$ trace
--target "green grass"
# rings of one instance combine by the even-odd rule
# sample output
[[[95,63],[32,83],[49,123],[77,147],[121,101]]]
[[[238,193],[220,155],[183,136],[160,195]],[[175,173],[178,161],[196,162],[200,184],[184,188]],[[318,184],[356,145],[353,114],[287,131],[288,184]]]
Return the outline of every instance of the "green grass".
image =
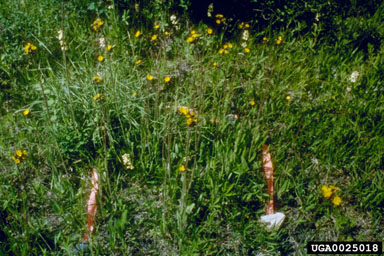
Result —
[[[0,34],[1,53],[0,188],[0,253],[6,255],[72,255],[85,230],[86,218],[86,204],[90,191],[90,173],[95,166],[101,179],[94,233],[91,237],[88,253],[92,255],[256,255],[261,252],[271,255],[301,255],[306,253],[306,243],[310,241],[383,241],[384,180],[383,175],[384,128],[382,114],[384,110],[384,49],[360,51],[341,41],[331,45],[317,38],[322,26],[300,36],[293,30],[271,31],[251,31],[246,43],[251,52],[246,53],[243,48],[242,30],[224,25],[213,27],[214,33],[208,36],[206,23],[193,24],[186,18],[179,17],[177,28],[170,21],[171,12],[158,10],[150,19],[127,22],[135,18],[133,9],[120,16],[106,5],[98,4],[72,12],[69,6],[63,6],[55,1],[26,1],[18,7],[16,1],[0,7],[2,30]],[[275,169],[275,185],[278,210],[286,214],[287,218],[280,230],[269,232],[259,221],[268,200],[264,175],[261,169],[261,146],[269,143]],[[322,194],[322,185],[335,185],[342,200],[338,207]],[[190,126],[186,125],[187,118],[180,113],[179,106],[190,108],[198,120]],[[27,151],[26,159],[17,165],[12,158],[18,149]],[[121,155],[130,154],[134,170],[126,170]],[[105,23],[98,31],[92,31],[92,22],[99,16]],[[62,29],[67,50],[63,53],[56,35]],[[24,47],[28,41],[37,46],[37,51],[26,55]],[[186,41],[193,29],[201,36],[192,44]],[[110,52],[98,45],[100,37],[113,47]],[[229,42],[228,54],[219,54],[219,50]],[[360,72],[356,82],[349,81],[353,71]],[[223,36],[227,30],[233,30],[233,37]],[[276,45],[277,36],[283,36],[282,44]],[[99,84],[92,80],[97,75],[103,79]],[[154,44],[150,37],[155,34],[159,35]],[[99,55],[105,56],[103,63],[96,60]],[[30,109],[30,115],[23,116],[24,109]],[[181,164],[187,168],[185,172],[178,171]],[[172,77],[169,83],[163,81],[166,76]],[[135,39],[138,28],[143,34]],[[99,92],[102,99],[93,100]],[[151,24],[160,24],[157,31]],[[146,78],[149,74],[155,78],[150,81]],[[3,18],[9,12],[9,21]]]

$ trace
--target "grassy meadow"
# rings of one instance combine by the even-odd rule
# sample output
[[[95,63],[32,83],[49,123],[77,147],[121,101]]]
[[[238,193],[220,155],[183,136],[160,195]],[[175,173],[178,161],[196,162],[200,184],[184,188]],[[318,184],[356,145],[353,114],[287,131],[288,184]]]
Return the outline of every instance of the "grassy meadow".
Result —
[[[306,33],[297,28],[272,28],[256,29],[255,21],[232,20],[212,10],[211,23],[197,23],[158,0],[149,5],[135,3],[123,12],[109,1],[13,1],[0,5],[0,172],[0,255],[305,255],[308,241],[384,241],[384,118],[384,46],[368,44],[361,48],[353,44],[354,37],[366,23],[384,37],[383,16],[377,14],[368,20],[352,17],[343,21],[341,29],[333,40],[325,40],[320,15]],[[260,221],[269,198],[261,158],[263,144],[268,144],[275,170],[275,198],[277,211],[285,213],[286,220],[279,230],[269,231]],[[91,189],[90,177],[94,167],[99,175],[98,203],[94,231],[85,250],[79,247],[87,223],[87,202]]]

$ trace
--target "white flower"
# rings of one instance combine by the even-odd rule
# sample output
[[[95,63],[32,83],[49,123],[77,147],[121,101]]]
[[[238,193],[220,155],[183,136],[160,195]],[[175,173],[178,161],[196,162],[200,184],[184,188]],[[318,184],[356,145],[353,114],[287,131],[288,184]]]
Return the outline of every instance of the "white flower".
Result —
[[[249,39],[249,30],[244,30],[243,33],[242,38],[245,42],[246,41]]]
[[[105,43],[105,39],[106,38],[102,37],[98,39],[100,48],[102,48],[102,49],[106,47]]]
[[[357,80],[359,76],[360,75],[358,71],[354,71],[353,73],[352,71],[351,77],[350,75],[349,81],[353,83],[357,82]]]
[[[124,167],[128,170],[132,170],[134,169],[134,165],[133,167],[132,162],[129,154],[127,153],[126,153],[122,155],[122,159]]]
[[[207,17],[212,17],[212,15],[214,7],[213,3],[209,4],[207,12]]]
[[[172,24],[175,25],[178,23],[176,15],[171,15],[170,18]]]
[[[64,40],[63,41],[64,35],[63,30],[58,30],[57,34],[59,35],[56,37],[59,41],[60,42],[61,50],[64,50],[62,51],[66,50],[66,46]]]
[[[247,43],[245,42],[244,42],[240,45],[244,48],[248,47],[247,46]]]
[[[57,39],[61,41],[62,41],[63,37],[63,30],[58,30],[57,35],[58,33]]]

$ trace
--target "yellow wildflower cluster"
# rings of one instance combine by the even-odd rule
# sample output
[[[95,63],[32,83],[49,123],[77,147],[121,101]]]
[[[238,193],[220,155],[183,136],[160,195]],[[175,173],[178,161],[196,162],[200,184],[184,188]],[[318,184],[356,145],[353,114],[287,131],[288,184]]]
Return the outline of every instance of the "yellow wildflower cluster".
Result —
[[[100,93],[97,93],[93,98],[94,101],[97,101],[102,99],[102,97]]]
[[[222,23],[226,22],[226,18],[221,14],[216,14],[215,18],[216,16],[216,23],[219,25]]]
[[[246,29],[250,28],[250,25],[248,23],[242,22],[241,23],[239,26],[240,29]]]
[[[169,76],[165,76],[163,80],[164,80],[165,83],[170,83],[171,79],[171,77]]]
[[[33,52],[33,51],[37,50],[37,47],[34,45],[28,42],[24,47],[24,49],[25,53],[26,53],[28,54]]]
[[[135,37],[137,38],[141,36],[141,31],[139,30],[138,29],[135,33]]]
[[[190,35],[186,40],[187,42],[192,44],[193,43],[200,37],[200,34],[196,33],[195,29],[194,31],[193,29],[190,33]]]
[[[180,167],[178,168],[180,172],[185,172],[186,169],[184,165],[180,165],[182,166],[178,166]]]
[[[276,44],[279,45],[281,44],[283,39],[282,36],[278,36],[278,38],[276,40]]]
[[[213,33],[213,29],[209,27],[207,30],[207,34],[210,35],[214,34]]]
[[[196,117],[195,113],[190,109],[186,107],[182,106],[180,107],[179,108],[179,112],[185,116],[187,118],[186,123],[189,126],[196,124],[198,119]]]
[[[12,160],[17,164],[19,164],[23,161],[24,161],[27,154],[27,151],[25,150],[19,150],[21,149],[17,150],[16,151],[14,156],[12,156]]]
[[[338,187],[331,185],[328,186],[324,185],[320,188],[322,189],[322,193],[325,198],[331,198],[331,196],[335,194],[339,189]],[[340,197],[337,195],[336,194],[333,198],[332,203],[337,206],[340,205],[341,201],[342,201]]]
[[[95,31],[96,31],[102,27],[104,23],[100,18],[99,18],[95,20],[92,25],[92,29]]]
[[[229,53],[228,49],[234,48],[233,47],[232,43],[226,43],[228,44],[224,44],[223,46],[224,47],[220,49],[218,53],[221,54],[227,54]]]
[[[103,80],[100,76],[94,76],[93,79],[94,82],[99,83]]]

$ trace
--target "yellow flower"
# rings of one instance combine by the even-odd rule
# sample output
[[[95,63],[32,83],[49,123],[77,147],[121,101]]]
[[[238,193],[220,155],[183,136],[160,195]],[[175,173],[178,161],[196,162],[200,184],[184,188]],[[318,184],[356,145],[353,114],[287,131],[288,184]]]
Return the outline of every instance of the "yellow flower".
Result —
[[[224,53],[224,49],[220,49],[218,52],[219,54],[223,54]]]
[[[190,126],[197,122],[197,120],[196,118],[194,119],[193,120],[190,116],[188,119],[187,117],[186,123],[189,127]]]
[[[229,52],[229,51],[225,49],[224,52],[224,54],[228,54]]]
[[[102,98],[100,93],[97,93],[93,98],[94,101],[96,101]]]
[[[26,156],[27,155],[27,151],[25,150],[23,150],[23,155]]]
[[[200,36],[201,35],[196,33],[192,35],[192,38],[199,38]]]
[[[184,165],[182,165],[178,168],[180,172],[184,172],[186,169]]]
[[[218,19],[216,21],[217,24],[220,24],[222,22],[220,21],[222,20]]]
[[[212,28],[208,28],[207,31],[207,32],[209,35],[213,34],[213,29]]]
[[[217,62],[215,62],[211,65],[213,65],[213,68],[217,68]]]
[[[14,160],[16,164],[20,164],[21,161],[19,160],[21,159],[15,158],[12,159]]]
[[[30,53],[33,51],[34,51],[38,48],[36,46],[28,42],[24,47],[24,49],[25,53],[29,54]]]
[[[182,106],[178,108],[180,109],[179,110],[182,114],[187,115],[189,111],[188,108]]]
[[[332,194],[332,189],[325,185],[323,185],[321,189],[322,189],[323,196],[326,198],[330,198]]]
[[[23,112],[24,117],[25,116],[28,116],[30,114],[30,110],[29,109],[25,109]]]
[[[265,35],[262,40],[264,41],[262,42],[267,42],[268,40],[268,39]]]
[[[99,18],[97,19],[93,22],[93,23],[92,27],[94,31],[96,31],[105,23]]]
[[[23,154],[22,150],[17,150],[16,153],[17,158],[18,157],[22,157],[23,155]]]
[[[192,35],[194,35],[196,32],[197,31],[193,30],[189,33]]]
[[[251,26],[247,23],[242,22],[239,26],[240,29],[247,28],[249,28]]]
[[[160,28],[160,25],[156,24],[154,27],[155,30],[156,28],[156,30]]]
[[[132,97],[136,97],[137,95],[137,93],[135,91],[132,95]]]
[[[333,204],[337,206],[339,206],[342,200],[341,199],[339,196],[335,196],[332,201]]]
[[[157,40],[158,37],[157,34],[153,34],[155,35],[152,35],[151,40],[153,41]]]
[[[291,100],[291,98],[288,94],[288,96],[286,96],[286,100],[289,101]]]
[[[228,48],[233,48],[233,47],[232,43],[229,43],[227,44]]]
[[[167,31],[166,31],[163,33],[167,36],[169,36],[170,33]]]
[[[102,78],[98,76],[94,76],[93,79],[93,81],[97,82],[95,83],[100,83],[102,80]]]
[[[193,43],[194,39],[192,36],[189,37],[185,40],[189,43]]]
[[[253,99],[250,103],[251,106],[254,106],[256,104],[254,100]]]
[[[338,187],[331,185],[329,185],[329,187],[332,191],[332,193],[336,193],[339,189]]]
[[[111,45],[107,45],[106,49],[107,51],[111,51],[112,50],[112,46]]]
[[[149,74],[149,76],[148,74],[146,78],[148,81],[152,81],[153,80],[153,76]]]
[[[282,38],[280,35],[277,40],[276,38],[276,44],[279,45],[281,44],[283,39]]]
[[[99,62],[103,62],[104,61],[104,57],[100,55],[101,56],[97,56],[99,57],[97,58]]]
[[[142,63],[142,61],[143,60],[139,59],[135,62],[135,65],[138,65]]]
[[[165,83],[169,83],[171,81],[171,77],[167,76],[165,78],[164,76],[164,81]]]
[[[135,37],[137,38],[141,36],[141,31],[139,30],[138,29],[135,33]]]
[[[245,49],[244,47],[244,51],[247,53],[251,52],[250,51],[250,49],[246,47]]]

